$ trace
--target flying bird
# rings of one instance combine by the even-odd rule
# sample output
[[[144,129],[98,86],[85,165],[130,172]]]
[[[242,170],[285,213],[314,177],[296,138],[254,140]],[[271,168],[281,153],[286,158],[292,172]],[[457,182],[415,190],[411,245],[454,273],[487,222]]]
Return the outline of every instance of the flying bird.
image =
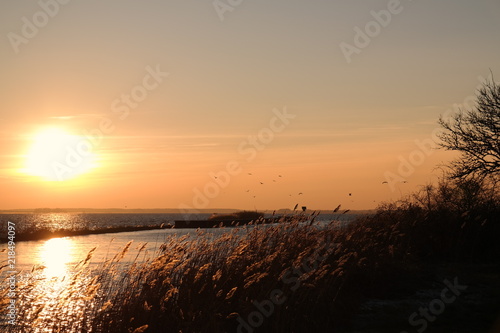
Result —
[[[283,175],[279,175],[277,176],[281,178],[282,176]]]
[[[261,182],[260,182],[261,185],[265,183]]]
[[[387,183],[389,182],[386,181],[382,182],[382,184],[389,184]]]
[[[349,193],[349,196],[352,196],[352,193]]]
[[[252,175],[252,173],[248,173],[248,175]]]
[[[300,192],[299,191],[298,195],[302,195],[304,193]]]

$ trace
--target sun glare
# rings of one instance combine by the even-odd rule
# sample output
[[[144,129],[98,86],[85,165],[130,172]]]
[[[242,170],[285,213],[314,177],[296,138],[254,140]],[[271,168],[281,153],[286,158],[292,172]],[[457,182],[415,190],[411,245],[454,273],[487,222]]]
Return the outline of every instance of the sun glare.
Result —
[[[71,179],[87,172],[95,166],[95,158],[92,145],[88,140],[81,136],[72,135],[61,129],[57,128],[49,128],[40,132],[33,136],[32,144],[26,156],[26,165],[23,171],[27,174],[40,177],[45,180],[50,181],[62,181]]]
[[[71,254],[73,245],[72,241],[66,238],[54,238],[45,242],[45,243],[41,252],[40,257],[41,264],[45,267],[44,274],[47,278],[62,277],[67,273],[68,269],[68,265],[73,258]]]

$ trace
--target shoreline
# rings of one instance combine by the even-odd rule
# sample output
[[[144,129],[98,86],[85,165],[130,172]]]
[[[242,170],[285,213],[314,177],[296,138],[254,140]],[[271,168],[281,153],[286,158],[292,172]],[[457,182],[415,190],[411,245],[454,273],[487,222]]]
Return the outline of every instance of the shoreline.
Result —
[[[101,229],[89,230],[60,230],[56,231],[42,230],[32,232],[22,233],[18,233],[15,238],[17,242],[28,241],[36,241],[47,240],[53,238],[65,237],[80,236],[101,234],[129,232],[150,230],[165,229],[170,229],[174,226],[170,224],[163,225],[145,226],[137,226],[115,227]],[[6,244],[5,237],[0,240],[0,244]]]

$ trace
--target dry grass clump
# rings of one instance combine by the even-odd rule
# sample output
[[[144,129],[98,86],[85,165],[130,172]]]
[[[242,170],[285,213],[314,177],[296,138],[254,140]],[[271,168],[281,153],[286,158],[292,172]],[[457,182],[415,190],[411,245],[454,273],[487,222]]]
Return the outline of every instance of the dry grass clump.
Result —
[[[272,299],[273,291],[280,291],[280,304],[276,304],[270,314],[255,330],[281,332],[331,331],[348,322],[364,297],[389,291],[393,283],[407,274],[412,267],[413,261],[403,250],[406,246],[399,222],[390,225],[365,219],[351,224],[348,228],[338,228],[335,223],[322,227],[297,221],[278,225],[250,227],[232,230],[215,239],[208,234],[200,231],[196,237],[187,235],[182,237],[172,236],[162,247],[162,254],[144,266],[134,266],[116,288],[108,288],[106,306],[98,314],[93,325],[100,332],[129,332],[141,328],[148,332],[235,332],[240,322],[258,309],[255,304]]]
[[[162,254],[145,266],[132,268],[126,275],[125,285],[111,292],[107,307],[96,317],[94,326],[103,332],[126,332],[148,325],[147,332],[180,332],[235,331],[238,323],[237,316],[244,318],[256,309],[253,302],[267,300],[272,290],[278,289],[283,292],[284,305],[278,307],[262,326],[263,330],[287,331],[291,328],[318,326],[333,327],[336,320],[340,320],[346,313],[345,309],[354,301],[346,296],[342,301],[342,289],[346,276],[345,271],[352,262],[353,257],[333,243],[331,232],[298,223],[234,229],[215,239],[200,231],[196,237],[171,237],[162,247]],[[327,314],[334,314],[330,323]]]

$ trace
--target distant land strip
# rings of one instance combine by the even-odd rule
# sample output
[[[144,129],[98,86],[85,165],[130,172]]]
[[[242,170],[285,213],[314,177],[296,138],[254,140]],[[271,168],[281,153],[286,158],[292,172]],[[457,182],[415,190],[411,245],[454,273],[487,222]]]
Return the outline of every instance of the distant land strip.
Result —
[[[44,229],[32,231],[17,233],[15,239],[17,241],[29,241],[44,240],[53,238],[73,236],[79,236],[97,234],[128,232],[171,228],[174,226],[170,224],[161,224],[163,225],[139,226],[131,226],[115,227],[96,229],[92,230],[88,229],[74,230],[63,230],[52,231]],[[6,243],[6,238],[2,237],[0,243]]]

